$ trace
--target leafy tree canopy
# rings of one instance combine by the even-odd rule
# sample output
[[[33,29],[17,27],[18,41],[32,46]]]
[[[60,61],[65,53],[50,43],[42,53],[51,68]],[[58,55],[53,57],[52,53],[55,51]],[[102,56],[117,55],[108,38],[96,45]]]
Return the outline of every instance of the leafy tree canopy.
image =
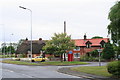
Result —
[[[8,52],[7,47],[8,46],[3,46],[2,49],[2,53],[7,53]]]
[[[15,48],[12,46],[8,46],[7,50],[8,52],[9,53],[13,53],[11,54],[15,53]]]
[[[93,50],[95,51],[88,52],[90,53],[92,57],[98,57],[98,53],[99,54],[97,50]]]
[[[12,46],[10,46],[6,47],[8,46],[3,46],[2,49],[2,53],[6,53],[4,54],[9,53],[13,53],[11,54],[15,53],[15,48]]]
[[[105,47],[102,53],[103,53],[102,56],[104,59],[109,60],[115,57],[115,53],[113,47],[113,45],[109,42],[105,44]]]
[[[70,50],[74,48],[75,47],[74,43],[71,39],[71,36],[69,36],[65,33],[62,33],[58,34],[60,33],[56,34],[56,32],[52,38],[51,36],[52,40],[49,41],[45,44],[47,45],[42,48],[48,53],[52,53],[61,55],[62,54],[66,52],[66,50]]]
[[[90,39],[93,39],[102,38],[104,38],[99,36],[95,36]]]
[[[111,38],[113,41],[114,45],[116,45],[117,46],[118,54],[120,54],[120,1],[119,1],[112,7],[111,7],[108,17],[110,21],[110,23],[107,28],[108,28],[108,33],[111,34]]]

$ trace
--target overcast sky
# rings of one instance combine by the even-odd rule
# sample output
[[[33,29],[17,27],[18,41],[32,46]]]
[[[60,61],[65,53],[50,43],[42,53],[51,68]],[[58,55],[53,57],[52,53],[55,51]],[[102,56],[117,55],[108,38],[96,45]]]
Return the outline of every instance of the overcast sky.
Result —
[[[30,11],[19,8],[19,6],[23,6],[32,10],[32,18],[33,24],[32,22],[33,32],[33,39],[36,40],[40,38],[43,38],[43,40],[50,39],[53,35],[53,33],[59,33],[63,32],[63,22],[66,21],[67,25],[67,31],[68,35],[71,35],[72,39],[82,39],[84,34],[86,33],[87,34],[87,38],[90,38],[94,36],[99,36],[104,37],[106,38],[108,33],[107,32],[107,27],[109,23],[108,17],[108,13],[109,13],[111,7],[115,4],[117,0],[0,0],[0,28],[1,40],[0,42],[3,42],[5,38],[6,43],[7,42],[13,41],[17,42],[21,39],[25,39],[27,37],[29,40],[30,38]]]

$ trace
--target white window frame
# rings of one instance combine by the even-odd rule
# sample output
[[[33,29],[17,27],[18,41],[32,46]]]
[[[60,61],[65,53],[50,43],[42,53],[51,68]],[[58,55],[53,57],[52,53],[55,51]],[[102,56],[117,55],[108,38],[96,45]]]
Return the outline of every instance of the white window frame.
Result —
[[[91,48],[91,44],[86,44],[87,49],[88,48]]]
[[[74,51],[80,51],[80,47],[77,46],[75,50],[74,48]],[[79,48],[79,49],[78,50],[78,48]]]
[[[80,53],[74,53],[74,58],[80,58]],[[78,57],[76,57],[76,54],[78,54]]]

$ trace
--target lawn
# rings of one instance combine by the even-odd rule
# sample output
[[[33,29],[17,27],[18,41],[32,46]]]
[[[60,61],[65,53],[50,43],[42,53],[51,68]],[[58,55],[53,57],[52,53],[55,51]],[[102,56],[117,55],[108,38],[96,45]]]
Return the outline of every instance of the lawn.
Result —
[[[78,65],[89,64],[85,62],[75,61],[69,62],[67,61],[63,62],[59,61],[55,61],[53,62],[42,62],[42,64],[51,65]]]
[[[108,77],[112,76],[112,74],[109,74],[107,71],[107,67],[105,66],[87,66],[83,67],[79,67],[71,68],[71,70],[78,71],[78,72],[82,72],[95,75],[103,76]]]
[[[10,56],[8,55],[0,55],[0,58],[10,58]]]
[[[9,57],[7,55],[0,55],[0,59],[1,58]]]
[[[45,65],[53,65],[57,66],[64,65],[78,65],[89,64],[85,62],[76,61],[70,62],[65,61],[67,62],[54,61],[50,62],[52,61],[48,62],[33,62],[35,63],[31,62],[26,62],[20,61],[8,60],[4,60],[1,62],[6,63],[14,64],[23,65],[42,65],[40,66]]]
[[[40,65],[36,63],[27,62],[19,61],[15,61],[8,59],[9,60],[4,60],[1,62],[6,63],[12,64],[25,65]]]

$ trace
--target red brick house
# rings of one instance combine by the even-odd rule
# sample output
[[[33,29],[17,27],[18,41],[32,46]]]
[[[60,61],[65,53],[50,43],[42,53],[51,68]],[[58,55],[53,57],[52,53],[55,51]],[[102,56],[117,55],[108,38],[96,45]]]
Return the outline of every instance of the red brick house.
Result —
[[[80,56],[85,55],[89,55],[89,52],[93,51],[97,49],[103,49],[106,42],[107,43],[109,40],[109,38],[104,38],[92,39],[88,39],[87,40],[86,35],[84,35],[84,39],[72,39],[75,41],[76,49],[71,50],[72,52],[72,54],[73,60],[77,60],[75,59],[79,60],[80,58]],[[66,53],[67,59],[68,57],[69,53],[68,56]]]
[[[80,60],[80,56],[85,55],[89,55],[89,52],[93,51],[97,49],[101,49],[99,48],[103,49],[106,42],[107,43],[109,40],[109,38],[104,38],[92,39],[88,39],[87,40],[86,35],[84,35],[84,39],[72,39],[75,43],[76,48],[72,50],[70,51],[72,51],[71,55],[73,55],[70,57],[74,59],[72,60]],[[41,55],[41,51],[43,46],[45,46],[45,40],[42,40],[41,38],[38,40],[34,40],[32,41],[33,51],[33,55],[32,53],[33,57]],[[29,57],[30,45],[30,40],[26,40],[28,39],[24,40],[20,46],[18,46],[16,53],[16,54],[20,54],[23,53],[27,56],[25,57]],[[65,55],[66,55],[66,59],[68,60],[69,55],[70,55],[68,51]],[[47,57],[51,55],[46,54],[46,58]],[[63,57],[64,59],[64,54]]]

